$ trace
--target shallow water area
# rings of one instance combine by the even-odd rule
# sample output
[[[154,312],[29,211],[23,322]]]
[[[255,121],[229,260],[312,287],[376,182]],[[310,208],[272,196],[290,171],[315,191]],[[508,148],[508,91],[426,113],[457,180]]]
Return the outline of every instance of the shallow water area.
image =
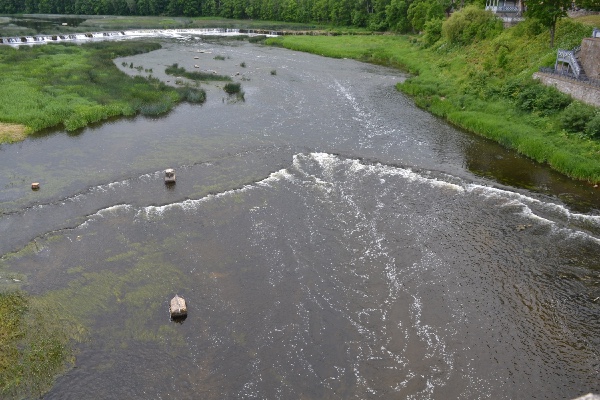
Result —
[[[45,398],[347,398],[450,399],[572,398],[590,391],[599,392],[600,312],[600,216],[597,190],[572,181],[483,139],[461,132],[420,110],[393,87],[404,76],[392,69],[239,42],[192,39],[186,41],[168,40],[160,51],[114,61],[125,74],[142,74],[128,65],[152,69],[153,76],[176,83],[163,69],[174,62],[189,70],[213,70],[241,83],[246,102],[230,100],[219,84],[201,84],[207,91],[207,102],[201,106],[181,105],[165,117],[124,119],[85,130],[75,137],[57,133],[0,148],[1,251],[0,282],[4,288],[19,286],[50,303],[67,305],[67,312],[89,327],[90,339],[78,345],[76,367],[60,378]],[[176,293],[187,299],[189,316],[181,325],[169,320],[168,302]],[[170,166],[177,171],[177,184],[165,187],[162,172]],[[28,185],[33,180],[41,181],[41,189],[33,193]]]

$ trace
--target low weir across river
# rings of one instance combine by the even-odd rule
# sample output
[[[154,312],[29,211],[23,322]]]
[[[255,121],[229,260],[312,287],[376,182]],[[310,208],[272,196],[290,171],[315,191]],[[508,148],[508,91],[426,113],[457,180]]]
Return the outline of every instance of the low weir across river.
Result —
[[[213,28],[200,28],[198,29],[154,29],[132,30],[102,32],[86,33],[78,33],[47,35],[4,37],[0,37],[0,44],[10,45],[39,44],[52,43],[66,41],[77,41],[81,42],[93,40],[106,40],[124,38],[153,37],[186,37],[196,35],[200,36],[215,35],[220,36],[243,35],[258,35],[277,36],[285,33],[280,31],[253,29]]]
[[[330,36],[335,36],[339,34],[335,32],[314,30],[277,30],[255,29],[219,28],[198,28],[196,29],[150,29],[117,31],[86,33],[79,33],[48,35],[18,36],[8,37],[0,37],[0,44],[10,45],[39,44],[52,43],[64,41],[74,41],[83,42],[93,40],[100,40],[121,39],[145,37],[182,38],[187,38],[193,36],[227,36],[246,35],[251,36],[264,35],[270,37],[289,35]]]

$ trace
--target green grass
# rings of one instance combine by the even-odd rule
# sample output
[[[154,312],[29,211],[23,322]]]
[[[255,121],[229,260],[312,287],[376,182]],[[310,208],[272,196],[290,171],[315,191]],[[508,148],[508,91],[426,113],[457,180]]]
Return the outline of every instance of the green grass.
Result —
[[[168,112],[178,102],[184,100],[176,90],[153,78],[130,77],[118,70],[112,61],[113,58],[148,52],[160,48],[159,44],[138,42],[110,42],[106,41],[78,46],[73,44],[53,44],[15,49],[10,47],[0,47],[0,66],[3,71],[0,81],[0,122],[23,125],[27,134],[47,128],[62,127],[70,131],[116,116],[128,116],[138,113],[153,114]]]
[[[596,15],[590,15],[578,17],[575,18],[576,21],[590,26],[600,28],[600,14]]]
[[[72,340],[81,340],[84,334],[83,328],[60,315],[57,311],[44,306],[37,300],[28,296],[21,291],[0,293],[0,361],[0,397],[4,399],[37,398],[51,387],[56,375],[66,370],[74,361],[71,345]]]
[[[525,23],[506,30],[498,37],[462,47],[451,46],[441,40],[430,48],[423,47],[418,36],[395,36],[391,35],[369,36],[350,35],[344,36],[288,36],[267,39],[265,43],[335,58],[350,58],[372,63],[398,67],[413,75],[404,82],[397,85],[398,90],[410,95],[418,106],[446,119],[456,126],[494,140],[503,145],[574,178],[595,183],[600,182],[600,141],[563,131],[561,121],[565,104],[555,102],[557,97],[544,87],[538,91],[546,96],[527,111],[519,107],[517,101],[524,88],[539,84],[531,82],[531,76],[541,66],[553,65],[557,48],[548,49],[549,37],[546,31],[531,23]],[[566,19],[558,26],[556,45],[561,48],[572,48],[580,44],[582,37],[591,35],[591,27]]]

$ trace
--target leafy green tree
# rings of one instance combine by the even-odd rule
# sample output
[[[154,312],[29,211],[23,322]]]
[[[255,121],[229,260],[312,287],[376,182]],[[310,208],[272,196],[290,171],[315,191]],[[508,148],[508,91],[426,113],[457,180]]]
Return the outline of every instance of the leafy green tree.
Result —
[[[352,5],[352,0],[330,0],[330,20],[337,25],[347,26],[351,25],[353,4]]]
[[[37,0],[25,0],[25,12],[30,13],[37,13],[38,11],[38,5]]]
[[[271,0],[264,0],[260,2],[260,12],[259,10],[260,19],[263,20],[269,21],[270,20],[274,20],[274,11],[273,7],[272,2]]]
[[[77,0],[75,3],[75,13],[78,14],[90,15],[95,14],[95,1],[93,0]]]
[[[203,16],[217,16],[218,14],[217,8],[217,4],[215,0],[205,0],[205,1],[202,6]]]
[[[317,20],[319,22],[328,22],[329,20],[329,4],[328,0],[316,0],[315,3],[313,10],[313,18]]]
[[[423,39],[424,43],[428,46],[431,46],[441,38],[442,34],[443,18],[436,18],[430,20],[426,22],[424,29],[425,33]]]
[[[377,31],[382,31],[388,28],[387,16],[386,11],[386,7],[390,4],[391,0],[373,0],[372,7],[372,11],[369,20],[368,25],[369,29]]]
[[[136,15],[152,15],[150,9],[150,5],[148,0],[137,0],[137,4]]]
[[[37,12],[44,14],[56,13],[56,6],[54,2],[50,0],[40,0],[38,4],[38,10]]]
[[[157,16],[163,14],[167,10],[168,4],[168,0],[149,0],[149,4],[150,14],[153,15]]]
[[[576,1],[577,6],[584,9],[595,11],[600,11],[600,1],[596,0],[580,0]]]
[[[201,4],[200,0],[194,0],[192,1],[187,1],[185,6],[184,9],[184,15],[186,16],[193,17],[202,15],[201,12]]]
[[[550,37],[550,47],[554,47],[554,41],[555,37],[556,25],[559,20],[567,15],[567,11],[572,4],[572,0],[527,0],[527,7],[526,16],[538,19],[545,27],[549,29]]]
[[[281,15],[283,20],[285,21],[292,22],[296,21],[297,16],[298,8],[297,0],[284,0],[282,6]]]
[[[313,8],[315,0],[300,0],[297,15],[297,21],[300,22],[305,22],[303,23],[309,22],[313,20]]]
[[[4,13],[8,14],[19,13],[24,11],[23,3],[19,0],[0,0],[0,13]]]
[[[391,30],[404,33],[411,31],[413,28],[408,18],[408,11],[410,4],[410,2],[403,0],[392,0],[390,4],[386,8],[386,20],[388,28]]]
[[[415,0],[409,7],[407,13],[407,17],[415,31],[420,32],[424,30],[425,23],[427,22],[427,17],[430,5],[427,0]]]
[[[495,17],[490,11],[489,12],[472,5],[452,14],[450,18],[443,22],[442,29],[442,35],[449,43],[464,45],[475,41],[493,37],[502,32],[503,26],[502,21]]]
[[[233,18],[233,14],[234,4],[233,0],[221,0],[220,3],[219,15],[222,17],[227,18]]]
[[[258,0],[248,0],[246,3],[244,12],[247,17],[253,19],[258,19],[260,14],[259,15],[260,7],[260,1]],[[203,10],[203,14],[201,15],[208,15]]]

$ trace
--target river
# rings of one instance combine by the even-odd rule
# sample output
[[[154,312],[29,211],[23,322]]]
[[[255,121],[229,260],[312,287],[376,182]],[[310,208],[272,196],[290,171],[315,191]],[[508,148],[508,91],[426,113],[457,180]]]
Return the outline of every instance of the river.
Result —
[[[89,338],[76,346],[76,366],[58,379],[44,399],[251,398],[278,399],[462,399],[569,398],[600,389],[600,198],[597,188],[571,180],[484,139],[465,133],[415,107],[394,85],[405,78],[399,71],[349,60],[337,60],[239,41],[224,42],[196,39],[181,41],[166,39],[160,51],[114,60],[125,73],[137,74],[131,63],[166,81],[165,67],[174,63],[234,76],[245,93],[245,101],[232,100],[217,85],[207,85],[207,102],[201,106],[183,104],[164,117],[120,119],[72,133],[53,132],[0,148],[1,287],[19,284],[28,292],[64,307],[88,328]],[[170,321],[167,302],[177,293],[188,301],[189,315],[181,324]],[[177,184],[164,186],[164,168],[176,169]],[[40,191],[31,191],[30,182],[41,182]]]

